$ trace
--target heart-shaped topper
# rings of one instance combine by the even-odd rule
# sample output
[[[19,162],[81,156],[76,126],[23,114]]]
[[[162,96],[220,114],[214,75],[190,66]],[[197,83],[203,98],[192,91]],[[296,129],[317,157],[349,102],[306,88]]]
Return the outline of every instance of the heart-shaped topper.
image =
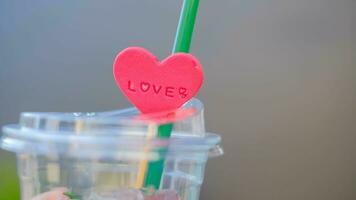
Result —
[[[120,52],[115,59],[113,71],[116,83],[132,104],[136,106],[142,113],[150,113],[174,110],[180,107],[186,102],[196,95],[202,85],[203,79],[203,73],[201,64],[193,55],[185,53],[178,53],[171,55],[162,61],[161,62],[152,54],[146,49],[138,47],[129,47]]]

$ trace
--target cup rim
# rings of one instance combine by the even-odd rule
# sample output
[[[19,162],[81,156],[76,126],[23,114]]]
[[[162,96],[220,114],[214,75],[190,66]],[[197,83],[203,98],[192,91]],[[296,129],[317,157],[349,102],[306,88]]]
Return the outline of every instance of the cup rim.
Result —
[[[3,134],[0,140],[0,147],[7,150],[18,153],[29,153],[47,155],[63,155],[77,157],[91,157],[95,156],[101,158],[105,157],[110,158],[114,158],[126,156],[133,158],[153,160],[159,159],[162,154],[157,154],[157,150],[168,149],[169,155],[182,156],[188,156],[194,154],[209,154],[210,151],[218,152],[221,137],[214,133],[205,133],[199,136],[190,134],[184,131],[172,132],[171,138],[152,138],[148,139],[144,136],[141,127],[154,126],[158,126],[162,124],[186,120],[203,114],[203,104],[197,99],[192,99],[183,106],[183,109],[193,108],[197,109],[188,115],[181,118],[163,119],[156,120],[156,116],[161,116],[168,113],[157,113],[138,119],[127,114],[137,113],[137,110],[133,108],[90,114],[60,113],[52,113],[26,112],[21,114],[20,120],[19,124],[12,124],[3,126],[2,130]],[[53,119],[57,123],[67,123],[70,128],[68,130],[64,129],[51,129],[41,125],[41,123],[53,123]],[[75,128],[78,124],[86,124],[93,125],[93,129],[77,131]],[[119,133],[125,124],[124,131],[125,135]],[[147,148],[151,150],[147,154]],[[220,155],[215,153],[213,156]]]

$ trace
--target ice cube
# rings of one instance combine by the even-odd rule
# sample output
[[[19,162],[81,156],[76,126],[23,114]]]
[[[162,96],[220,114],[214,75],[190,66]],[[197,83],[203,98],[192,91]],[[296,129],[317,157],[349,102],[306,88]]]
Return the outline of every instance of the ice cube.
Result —
[[[145,200],[178,200],[180,199],[177,193],[173,190],[159,190],[154,193],[155,194],[150,195],[146,195],[144,199]]]
[[[121,189],[117,191],[115,191],[114,195],[116,199],[117,200],[144,200],[144,198],[142,192],[140,190],[131,188],[127,188],[125,189]]]
[[[143,194],[142,194],[140,190],[129,188],[122,188],[124,189],[119,189],[115,191],[111,192],[106,192],[103,194],[91,193],[89,197],[88,196],[88,200],[144,200]]]

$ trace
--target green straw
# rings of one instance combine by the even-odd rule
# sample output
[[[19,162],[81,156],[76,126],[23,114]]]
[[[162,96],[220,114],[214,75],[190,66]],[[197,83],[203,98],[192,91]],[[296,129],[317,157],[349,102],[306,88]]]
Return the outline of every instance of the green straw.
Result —
[[[173,48],[172,53],[182,52],[189,53],[194,27],[195,21],[197,14],[199,4],[199,0],[184,0],[181,11],[175,39]],[[146,179],[145,177],[144,187],[149,188],[147,187],[152,187],[155,189],[159,189],[163,172],[164,166],[164,158],[154,162],[149,162],[147,170]],[[173,127],[173,123],[164,124],[159,126],[157,132],[157,137],[162,138],[170,138]],[[163,149],[158,152],[162,155],[168,150]]]
[[[190,49],[191,42],[195,23],[196,18],[199,4],[199,0],[184,0],[182,8],[178,25],[174,44],[173,48],[172,53],[183,52],[188,53]]]

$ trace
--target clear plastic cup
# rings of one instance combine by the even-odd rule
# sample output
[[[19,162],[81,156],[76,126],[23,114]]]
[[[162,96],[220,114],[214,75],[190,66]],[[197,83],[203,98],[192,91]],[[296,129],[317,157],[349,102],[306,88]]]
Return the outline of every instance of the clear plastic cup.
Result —
[[[129,200],[198,200],[206,162],[209,157],[221,155],[223,150],[219,147],[220,137],[216,134],[206,132],[204,127],[203,104],[198,100],[194,98],[173,114],[165,112],[152,115],[141,115],[135,108],[99,113],[22,113],[18,124],[4,126],[0,143],[2,148],[16,153],[17,157],[18,173],[20,180],[22,200],[53,200],[68,199],[69,195],[80,195],[72,199],[93,200],[114,200],[118,199]],[[164,161],[164,168],[159,189],[155,190],[141,185],[142,174],[148,173],[147,164],[158,161]],[[159,125],[173,123],[173,130],[170,138],[158,138],[154,136]]]

